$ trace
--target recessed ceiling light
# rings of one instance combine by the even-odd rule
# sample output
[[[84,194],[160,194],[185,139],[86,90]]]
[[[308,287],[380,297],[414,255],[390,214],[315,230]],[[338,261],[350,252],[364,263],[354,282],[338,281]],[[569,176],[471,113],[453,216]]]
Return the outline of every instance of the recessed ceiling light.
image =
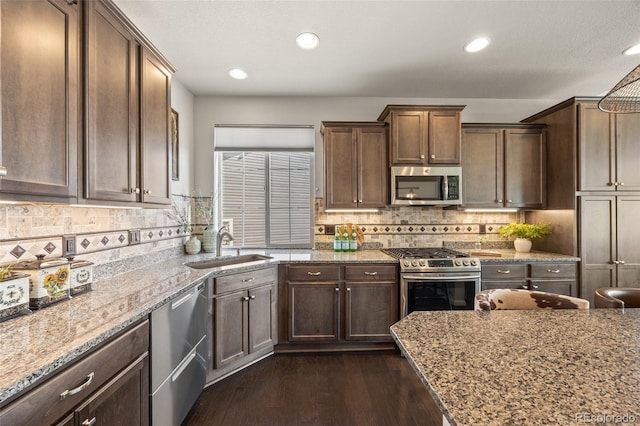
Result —
[[[296,39],[296,43],[300,48],[308,50],[316,48],[319,44],[319,38],[316,34],[309,32],[305,32],[298,35]]]
[[[242,80],[247,78],[249,76],[248,75],[244,70],[236,68],[237,69],[231,69],[229,72],[229,74],[232,78]]]
[[[630,47],[623,51],[623,54],[626,55],[634,55],[640,53],[640,43]]]
[[[489,39],[484,37],[480,37],[475,39],[464,46],[464,50],[469,53],[473,53],[482,50],[488,46],[490,41]]]

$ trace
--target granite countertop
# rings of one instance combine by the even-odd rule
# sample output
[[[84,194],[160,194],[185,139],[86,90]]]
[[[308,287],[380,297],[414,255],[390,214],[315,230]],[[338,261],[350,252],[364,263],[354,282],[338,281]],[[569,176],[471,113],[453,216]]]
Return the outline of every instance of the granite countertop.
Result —
[[[511,249],[489,249],[487,250],[460,250],[480,259],[480,263],[494,263],[535,262],[576,262],[581,261],[579,257],[561,254],[536,251],[532,251],[528,253],[521,253]]]
[[[473,311],[414,312],[391,327],[393,337],[441,409],[446,420],[452,425],[496,425],[602,423],[640,422],[640,309],[593,309],[589,310],[503,310],[481,315]]]
[[[330,250],[272,249],[268,250],[242,250],[242,254],[256,253],[270,255],[272,259],[209,269],[194,269],[184,266],[185,262],[204,260],[215,257],[212,253],[181,256],[135,270],[122,272],[107,279],[97,280],[92,284],[93,290],[27,315],[0,323],[0,405],[46,379],[52,374],[133,323],[147,317],[150,312],[209,277],[250,270],[277,263],[396,263],[396,259],[378,250],[363,250],[352,253],[334,252]],[[236,250],[224,250],[222,256],[235,255]],[[510,258],[506,256],[497,260]]]
[[[377,250],[363,251],[352,253],[335,253],[331,251],[299,250],[243,250],[241,254],[254,253],[268,254],[274,259],[208,269],[191,269],[183,263],[216,257],[210,253],[179,257],[94,282],[92,291],[55,304],[38,311],[0,323],[0,405],[44,380],[68,363],[76,359],[128,326],[148,316],[150,312],[188,290],[208,277],[246,271],[281,262],[303,263],[336,262],[397,262],[393,258]],[[235,254],[235,250],[222,252],[225,256]]]

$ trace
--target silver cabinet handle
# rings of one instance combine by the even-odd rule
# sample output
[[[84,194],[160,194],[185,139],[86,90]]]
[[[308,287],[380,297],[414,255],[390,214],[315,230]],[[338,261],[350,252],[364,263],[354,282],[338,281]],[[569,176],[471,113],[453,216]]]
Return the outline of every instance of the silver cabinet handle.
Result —
[[[129,188],[129,193],[134,194],[132,193],[138,194],[140,193],[140,189],[138,188]]]
[[[76,394],[80,392],[86,388],[91,384],[95,374],[94,372],[91,372],[87,377],[84,383],[83,383],[79,386],[75,388],[70,390],[66,390],[60,394],[60,400],[64,400],[67,397]]]
[[[357,200],[355,199],[354,198],[353,203],[357,203]]]
[[[619,186],[623,186],[626,184],[623,182],[619,182],[619,184],[618,182]]]
[[[309,276],[320,276],[321,274],[321,272],[320,271],[316,272],[311,272],[309,271],[307,272]]]
[[[499,199],[494,201],[497,203],[503,203],[503,200],[501,199]]]
[[[339,287],[336,287],[335,290],[335,292],[339,292],[340,291]]]
[[[528,290],[528,287],[525,283],[524,285],[522,285],[521,284],[520,289],[524,289]]]
[[[508,203],[512,203],[514,201],[510,199],[507,200]]]
[[[614,186],[617,184],[614,182],[607,182],[607,186]]]
[[[435,154],[432,154],[431,157],[431,159],[436,159],[436,158]]]
[[[511,271],[509,270],[497,270],[498,273],[503,274],[510,274]]]
[[[246,302],[250,300],[248,296],[243,296],[242,299],[243,302]]]
[[[255,279],[254,277],[250,277],[252,278],[242,279],[242,281],[243,283],[250,282],[254,281]]]
[[[351,288],[349,287],[346,288],[347,292],[351,292]]]
[[[540,287],[536,285],[532,285],[532,287],[531,285],[532,289],[537,289]]]
[[[248,298],[251,300],[255,300],[256,298],[256,296],[254,295],[252,295]]]
[[[3,166],[0,166],[0,177],[8,175],[7,174],[7,168]]]
[[[145,190],[144,189],[143,194],[151,195],[151,190]]]
[[[81,424],[83,426],[93,426],[96,422],[96,417],[93,417],[93,418],[89,420],[89,419],[84,420]]]
[[[370,276],[377,276],[378,274],[378,272],[377,271],[371,272],[365,271],[364,274]]]
[[[614,261],[614,264],[620,264],[624,265],[625,263],[626,262],[622,260],[621,260]]]
[[[357,201],[360,203],[362,203],[364,201],[360,199],[360,200]]]
[[[421,159],[424,159],[425,157],[424,153],[423,155],[422,153],[420,156]]]
[[[560,273],[560,270],[558,269],[553,270],[551,269],[547,269],[547,273],[552,273],[556,274]]]

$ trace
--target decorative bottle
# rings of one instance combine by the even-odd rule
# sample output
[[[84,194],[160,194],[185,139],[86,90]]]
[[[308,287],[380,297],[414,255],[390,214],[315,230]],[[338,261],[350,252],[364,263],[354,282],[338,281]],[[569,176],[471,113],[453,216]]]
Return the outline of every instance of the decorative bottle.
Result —
[[[349,241],[349,237],[346,226],[342,225],[342,236],[341,240],[342,246],[342,251],[345,252],[349,252],[349,246],[350,248]]]
[[[352,252],[356,252],[358,247],[356,228],[355,224],[352,227],[349,243],[350,245],[350,251]]]
[[[333,246],[334,252],[338,252],[342,251],[342,245],[340,231],[338,226],[336,226],[334,236]]]

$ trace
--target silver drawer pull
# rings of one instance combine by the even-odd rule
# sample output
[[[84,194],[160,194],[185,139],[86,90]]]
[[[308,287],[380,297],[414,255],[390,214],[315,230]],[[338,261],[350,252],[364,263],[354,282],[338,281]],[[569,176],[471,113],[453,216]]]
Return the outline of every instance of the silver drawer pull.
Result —
[[[370,276],[377,276],[378,274],[378,272],[377,271],[371,272],[365,271],[364,274]]]
[[[83,426],[93,426],[96,422],[96,417],[93,417],[93,418],[89,420],[89,419],[84,420],[81,424]]]
[[[540,288],[538,287],[540,286],[535,285],[530,286],[533,287],[531,288],[535,290]]]
[[[335,292],[339,292],[340,291],[339,287],[336,287],[335,290]]]
[[[309,276],[320,276],[321,274],[321,272],[320,271],[316,272],[311,272],[309,271],[307,272]]]
[[[250,277],[252,278],[242,279],[242,281],[243,283],[250,282],[254,281],[255,279],[254,277]]]
[[[497,270],[498,273],[503,274],[510,274],[511,271],[509,270]]]
[[[251,295],[249,298],[251,299],[249,300],[255,300],[256,298],[256,296],[255,295]]]
[[[558,269],[553,270],[551,269],[547,269],[547,273],[553,273],[555,274],[560,273],[560,270]]]
[[[246,302],[250,300],[251,299],[247,296],[243,296],[241,300],[244,302]]]
[[[91,372],[87,377],[86,381],[84,383],[77,387],[71,390],[66,390],[60,394],[60,400],[64,400],[66,397],[79,393],[90,385],[94,377],[95,373]]]

